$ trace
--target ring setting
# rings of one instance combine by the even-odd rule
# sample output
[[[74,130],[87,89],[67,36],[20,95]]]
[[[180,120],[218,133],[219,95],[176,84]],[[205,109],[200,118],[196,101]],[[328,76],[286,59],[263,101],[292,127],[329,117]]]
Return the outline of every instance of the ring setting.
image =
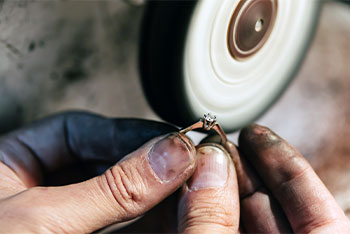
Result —
[[[207,131],[214,130],[220,135],[221,139],[221,144],[224,145],[225,145],[227,141],[227,137],[224,131],[217,121],[216,116],[209,113],[205,113],[207,114],[204,114],[204,118],[195,123],[188,127],[184,128],[180,130],[180,133],[186,134],[186,133],[195,129],[199,129],[201,128]]]

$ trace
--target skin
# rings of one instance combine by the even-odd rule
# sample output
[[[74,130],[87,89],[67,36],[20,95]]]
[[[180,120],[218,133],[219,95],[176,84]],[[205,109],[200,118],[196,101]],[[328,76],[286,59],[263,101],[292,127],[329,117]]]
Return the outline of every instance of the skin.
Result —
[[[29,232],[40,233],[54,232],[83,233],[95,231],[113,223],[119,223],[141,217],[120,232],[173,232],[178,231],[188,233],[231,233],[244,232],[277,233],[286,232],[309,233],[350,233],[350,223],[327,189],[305,159],[290,145],[270,130],[261,126],[253,125],[243,129],[240,135],[238,148],[229,141],[225,146],[218,145],[215,138],[206,138],[207,143],[195,147],[186,136],[176,133],[177,129],[167,124],[150,121],[131,119],[109,119],[88,113],[72,112],[50,117],[4,136],[0,140],[0,225],[2,232],[10,233]],[[212,186],[196,189],[193,185],[200,174],[206,172],[206,159],[221,157],[226,158],[227,168],[227,180],[218,187]],[[150,153],[164,138],[167,143],[157,147],[171,155],[185,158],[186,166],[177,166],[165,177],[155,174],[162,169],[154,170],[155,164],[148,163]]]
[[[273,200],[273,209],[264,208],[265,216],[272,220],[276,219],[276,229],[271,231],[288,230],[290,226],[285,223],[288,221],[293,231],[297,233],[348,233],[350,229],[349,221],[332,196],[310,165],[300,153],[285,141],[269,129],[258,125],[252,125],[242,130],[239,139],[239,150],[243,153],[250,165],[251,169],[256,171],[256,175],[264,185],[262,190],[268,191],[265,196],[273,197],[277,200],[278,204]],[[254,208],[249,203],[245,205],[254,213]],[[279,215],[283,211],[287,220]],[[250,193],[250,197],[255,195],[254,191]],[[255,225],[259,226],[261,225],[258,220]],[[261,206],[267,206],[264,202]]]

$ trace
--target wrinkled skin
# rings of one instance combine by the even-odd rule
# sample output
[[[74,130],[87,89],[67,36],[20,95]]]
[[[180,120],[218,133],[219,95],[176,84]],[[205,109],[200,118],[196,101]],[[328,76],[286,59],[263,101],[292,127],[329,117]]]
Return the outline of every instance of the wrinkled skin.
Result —
[[[175,127],[163,123],[134,119],[108,119],[97,115],[80,112],[71,112],[50,117],[4,136],[0,140],[0,227],[6,232],[67,232],[81,233],[95,231],[113,223],[120,223],[138,217],[142,217],[120,232],[172,232],[179,231],[189,233],[207,232],[226,233],[246,232],[265,233],[295,232],[300,233],[350,233],[350,223],[331,195],[306,160],[290,145],[270,130],[258,125],[251,125],[241,131],[238,148],[229,141],[225,146],[217,145],[217,137],[208,137],[203,144],[195,147],[187,137],[177,133]],[[150,152],[164,138],[169,146],[169,154],[188,156],[187,167],[170,181],[164,182],[159,180],[147,162]],[[192,186],[209,165],[207,159],[214,159],[220,157],[227,161],[227,181],[219,186],[198,189]],[[158,137],[171,132],[172,134]]]

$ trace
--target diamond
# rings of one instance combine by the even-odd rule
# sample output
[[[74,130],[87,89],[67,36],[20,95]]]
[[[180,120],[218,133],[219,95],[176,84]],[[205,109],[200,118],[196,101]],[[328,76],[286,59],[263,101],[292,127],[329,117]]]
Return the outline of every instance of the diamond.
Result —
[[[209,122],[213,122],[216,121],[216,116],[211,114],[212,113],[206,113],[208,114],[204,114],[204,116],[205,120]]]
[[[208,114],[204,114],[203,127],[204,129],[209,131],[210,130],[215,126],[216,122],[216,116],[211,114],[212,113],[206,113]]]

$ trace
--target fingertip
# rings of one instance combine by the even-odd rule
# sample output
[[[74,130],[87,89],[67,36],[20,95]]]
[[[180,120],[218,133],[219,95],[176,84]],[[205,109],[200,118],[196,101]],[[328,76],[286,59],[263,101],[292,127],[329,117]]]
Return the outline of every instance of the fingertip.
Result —
[[[196,147],[197,156],[197,166],[192,176],[183,187],[183,191],[179,206],[179,229],[189,233],[196,233],[198,230],[210,232],[210,230],[222,230],[225,232],[233,232],[238,229],[239,217],[239,201],[237,179],[235,169],[231,157],[225,148],[221,145],[213,143],[205,143]]]
[[[251,150],[265,149],[271,147],[269,146],[275,145],[280,143],[282,139],[275,133],[270,129],[264,126],[259,125],[254,123],[242,129],[239,136],[239,144],[240,148],[246,149],[248,148]]]
[[[185,172],[186,176],[181,176],[183,180],[187,179],[190,175],[191,172],[193,172],[196,161],[195,157],[196,153],[195,148],[192,142],[188,137],[183,134],[176,132],[171,133],[159,138],[154,144],[150,145],[150,149],[147,156],[147,159],[152,170],[158,179],[163,183],[167,183],[179,178],[179,176]]]
[[[194,173],[191,178],[187,183],[190,190],[197,190],[202,189],[222,187],[226,185],[229,173],[230,167],[232,163],[229,155],[227,151],[220,145],[207,143],[197,146],[197,167]]]
[[[199,147],[206,144],[215,144],[216,147],[218,147],[224,151],[227,152],[231,159],[232,159],[234,163],[236,159],[239,155],[238,149],[234,143],[228,140],[225,145],[221,145],[221,139],[220,135],[215,134],[211,135],[210,135],[201,140],[201,141],[198,147]]]
[[[244,127],[241,131],[240,136],[244,138],[245,139],[249,139],[258,137],[262,137],[267,135],[273,132],[272,131],[272,130],[265,126],[260,125],[255,123],[254,123]]]

